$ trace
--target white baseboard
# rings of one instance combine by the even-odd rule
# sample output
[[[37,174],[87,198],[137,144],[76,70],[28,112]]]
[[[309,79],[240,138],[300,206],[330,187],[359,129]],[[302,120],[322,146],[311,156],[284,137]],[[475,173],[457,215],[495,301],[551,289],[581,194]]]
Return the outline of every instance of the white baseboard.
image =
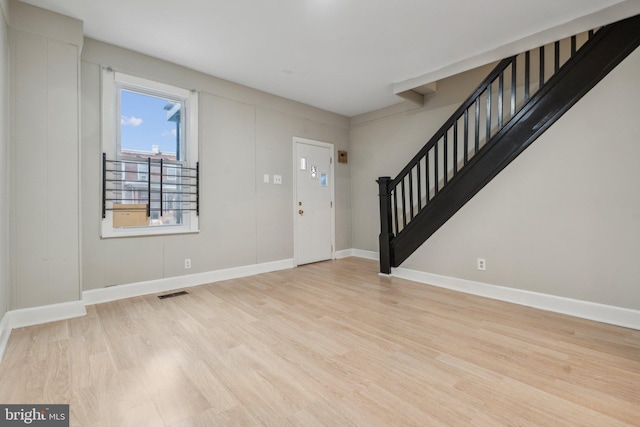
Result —
[[[77,301],[10,311],[5,314],[0,321],[0,361],[6,347],[12,329],[77,317],[86,315],[85,305],[94,304],[210,283],[292,268],[294,264],[292,259],[278,261],[157,280],[83,291],[83,301]],[[423,272],[402,268],[392,269],[391,276],[458,291],[592,320],[624,327],[640,330],[640,311],[533,292]],[[336,251],[335,259],[353,256],[378,261],[380,256],[377,252],[354,249]]]
[[[30,326],[78,317],[86,315],[85,304],[81,301],[72,301],[63,303],[13,310],[6,313],[4,317],[8,317],[8,326],[12,329]]]
[[[635,310],[535,292],[445,276],[403,268],[393,268],[389,276],[396,277],[430,285],[531,307],[581,318],[633,329],[640,330],[640,310]],[[350,249],[349,255],[373,260],[379,260],[379,252]],[[388,276],[381,273],[380,276]]]
[[[2,358],[12,329],[78,317],[86,315],[86,306],[99,303],[148,294],[161,292],[237,278],[292,268],[294,267],[292,259],[214,271],[190,275],[122,285],[87,291],[83,291],[83,300],[58,304],[8,311],[0,321],[0,361]]]
[[[7,314],[6,312],[0,321],[0,360],[2,360],[11,332],[11,327],[9,327],[9,323]]]
[[[391,276],[448,289],[545,310],[614,325],[640,330],[640,310],[636,310],[612,306],[518,289],[434,274],[402,268],[393,268]]]
[[[43,306],[7,311],[0,322],[0,360],[2,359],[10,334],[13,329],[73,318],[86,315],[85,304],[81,301],[68,302]]]
[[[102,303],[127,298],[190,287],[227,280],[287,269],[295,267],[292,259],[239,267],[181,276],[114,286],[86,291],[83,292],[83,302],[87,305]]]
[[[379,261],[379,254],[378,252],[362,250],[358,249],[345,249],[347,250],[336,251],[334,258],[337,259],[341,259],[349,257],[357,257],[372,260]]]
[[[381,260],[380,259],[379,254],[378,252],[362,250],[358,249],[352,249],[352,256],[377,261]]]
[[[354,256],[353,253],[353,249],[348,249],[344,250],[334,251],[334,259],[341,259]]]

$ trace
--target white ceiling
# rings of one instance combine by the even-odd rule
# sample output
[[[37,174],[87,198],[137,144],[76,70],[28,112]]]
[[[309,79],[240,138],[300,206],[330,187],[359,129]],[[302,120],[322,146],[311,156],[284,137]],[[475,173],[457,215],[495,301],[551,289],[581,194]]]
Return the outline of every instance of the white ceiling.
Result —
[[[352,116],[385,107],[402,101],[392,93],[413,87],[502,58],[570,34],[640,13],[640,0],[274,0],[23,0],[28,3],[82,20],[86,36],[176,63],[212,75],[307,104],[348,116]]]

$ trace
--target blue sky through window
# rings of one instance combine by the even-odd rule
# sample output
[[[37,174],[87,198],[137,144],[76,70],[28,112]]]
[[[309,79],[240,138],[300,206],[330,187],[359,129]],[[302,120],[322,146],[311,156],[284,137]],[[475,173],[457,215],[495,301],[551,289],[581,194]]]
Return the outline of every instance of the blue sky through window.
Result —
[[[177,131],[176,122],[168,121],[165,106],[171,102],[170,100],[130,91],[122,89],[121,94],[121,119],[120,126],[122,150],[138,150],[152,152],[152,145],[158,145],[161,152],[168,153],[176,153],[176,137]]]

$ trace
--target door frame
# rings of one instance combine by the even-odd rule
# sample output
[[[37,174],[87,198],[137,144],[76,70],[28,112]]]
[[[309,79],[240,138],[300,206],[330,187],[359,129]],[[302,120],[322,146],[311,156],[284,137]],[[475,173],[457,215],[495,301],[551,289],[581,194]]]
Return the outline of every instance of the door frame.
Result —
[[[298,160],[297,150],[298,144],[303,144],[316,146],[324,148],[329,148],[331,153],[330,162],[330,178],[329,183],[331,198],[330,216],[331,240],[331,259],[335,259],[335,191],[334,144],[305,138],[297,137],[292,137],[293,155],[293,192],[292,208],[293,218],[293,250],[294,248],[293,261],[294,267],[298,267],[298,245],[297,241],[298,235],[298,209],[297,190]]]

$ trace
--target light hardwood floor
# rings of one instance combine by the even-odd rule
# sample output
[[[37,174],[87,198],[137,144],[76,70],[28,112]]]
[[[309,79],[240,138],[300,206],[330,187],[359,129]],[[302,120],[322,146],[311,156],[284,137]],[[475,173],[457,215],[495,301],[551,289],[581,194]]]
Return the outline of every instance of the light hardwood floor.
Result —
[[[351,258],[188,289],[189,295],[162,300],[146,296],[86,307],[89,316],[12,331],[0,372],[0,403],[70,403],[72,426],[255,426],[351,426],[431,425],[590,426],[640,425],[640,332],[449,291],[398,279],[378,276],[376,262]]]

